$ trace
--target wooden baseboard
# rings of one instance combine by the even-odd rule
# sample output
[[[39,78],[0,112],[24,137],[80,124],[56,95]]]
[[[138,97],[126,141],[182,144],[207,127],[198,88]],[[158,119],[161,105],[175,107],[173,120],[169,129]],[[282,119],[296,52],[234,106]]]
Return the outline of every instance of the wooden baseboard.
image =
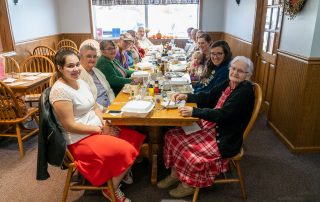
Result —
[[[279,131],[276,126],[269,121],[267,122],[274,131],[280,139],[287,147],[292,153],[319,153],[320,151],[320,147],[312,147],[314,146],[306,147],[297,147],[292,144],[286,137],[286,136]]]

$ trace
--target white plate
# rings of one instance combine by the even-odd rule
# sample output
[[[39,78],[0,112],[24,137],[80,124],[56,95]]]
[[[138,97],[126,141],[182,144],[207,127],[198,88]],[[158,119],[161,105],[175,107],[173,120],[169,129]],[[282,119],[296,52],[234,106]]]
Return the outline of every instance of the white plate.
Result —
[[[178,106],[174,101],[170,101],[170,104],[169,101],[165,101],[161,103],[162,106],[169,109],[173,109],[178,108]]]

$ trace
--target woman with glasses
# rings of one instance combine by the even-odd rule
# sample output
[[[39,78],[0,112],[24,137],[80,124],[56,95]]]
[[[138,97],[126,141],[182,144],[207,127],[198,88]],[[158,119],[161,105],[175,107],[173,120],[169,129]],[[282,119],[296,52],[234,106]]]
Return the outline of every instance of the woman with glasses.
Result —
[[[72,52],[67,50],[62,50],[55,55],[56,69],[59,78],[52,87],[49,98],[51,104],[58,119],[61,124],[69,150],[73,156],[78,170],[89,182],[95,186],[99,186],[105,183],[111,178],[114,186],[117,201],[130,201],[120,190],[119,185],[122,179],[130,168],[139,153],[139,149],[144,139],[143,135],[135,131],[127,129],[120,129],[103,121],[101,112],[97,106],[93,95],[87,83],[79,78],[81,70],[78,56]],[[111,201],[110,192],[107,190],[103,190],[103,195]]]
[[[115,58],[120,62],[123,67],[123,68],[128,69],[129,67],[133,67],[133,60],[132,56],[128,54],[128,52],[134,44],[134,37],[130,34],[126,32],[121,34],[117,45],[118,45],[118,49]]]
[[[228,70],[229,64],[232,58],[232,53],[228,44],[228,43],[222,40],[221,40],[214,42],[210,47],[209,51],[210,55],[210,60],[207,62],[203,72],[201,76],[200,77],[200,81],[195,84],[194,87],[194,93],[196,94],[200,92],[207,92],[228,78]]]
[[[105,111],[106,107],[108,107],[115,97],[114,93],[104,75],[100,70],[95,67],[97,60],[97,52],[96,48],[90,45],[83,45],[80,49],[80,67],[81,71],[80,75],[80,79],[84,80],[89,86],[92,93],[93,94],[96,101],[102,111]]]
[[[103,40],[100,44],[101,55],[97,62],[96,67],[104,74],[112,88],[116,96],[121,90],[125,84],[130,83],[133,81],[130,77],[131,75],[134,71],[128,70],[123,68],[123,67],[119,61],[115,59],[117,51],[116,44],[111,40]]]
[[[194,187],[206,187],[212,185],[217,175],[228,170],[228,158],[238,154],[241,148],[243,140],[243,133],[250,119],[253,109],[255,97],[252,84],[249,80],[253,72],[253,65],[250,59],[243,56],[237,56],[232,60],[229,75],[229,79],[207,92],[202,92],[198,94],[175,94],[172,99],[175,101],[185,100],[188,102],[197,103],[198,108],[187,106],[178,109],[182,117],[197,117],[201,120],[194,126],[194,130],[190,132],[181,127],[174,128],[168,131],[165,136],[164,155],[164,163],[167,168],[171,168],[171,174],[157,184],[158,188],[168,188],[181,182],[176,188],[169,191],[169,194],[174,197],[185,197],[194,193]]]

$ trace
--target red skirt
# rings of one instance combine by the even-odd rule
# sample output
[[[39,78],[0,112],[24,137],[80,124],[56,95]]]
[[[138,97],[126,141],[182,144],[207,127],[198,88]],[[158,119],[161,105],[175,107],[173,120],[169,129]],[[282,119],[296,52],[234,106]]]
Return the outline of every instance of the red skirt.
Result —
[[[91,135],[75,143],[67,146],[69,150],[75,159],[75,163],[79,172],[94,186],[99,186],[103,184],[113,177],[118,176],[122,173],[133,164],[134,160],[138,156],[140,148],[144,140],[145,136],[131,129],[123,128],[120,132],[119,137],[109,136],[111,135]]]
[[[165,136],[164,159],[165,166],[168,168],[172,167],[176,169],[179,180],[193,187],[206,187],[213,184],[216,176],[222,172],[226,172],[228,169],[228,159],[222,159],[216,141],[216,133],[214,127],[205,128],[201,126],[203,130],[187,135],[186,135],[181,127],[174,128],[168,131]]]

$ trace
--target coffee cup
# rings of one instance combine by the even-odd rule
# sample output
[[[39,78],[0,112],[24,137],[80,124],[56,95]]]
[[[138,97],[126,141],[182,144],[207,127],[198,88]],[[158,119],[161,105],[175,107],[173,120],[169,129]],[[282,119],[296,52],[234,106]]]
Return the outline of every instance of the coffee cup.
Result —
[[[137,96],[139,93],[139,85],[134,85],[130,84],[129,88],[130,86],[130,93],[134,95],[132,96]]]

